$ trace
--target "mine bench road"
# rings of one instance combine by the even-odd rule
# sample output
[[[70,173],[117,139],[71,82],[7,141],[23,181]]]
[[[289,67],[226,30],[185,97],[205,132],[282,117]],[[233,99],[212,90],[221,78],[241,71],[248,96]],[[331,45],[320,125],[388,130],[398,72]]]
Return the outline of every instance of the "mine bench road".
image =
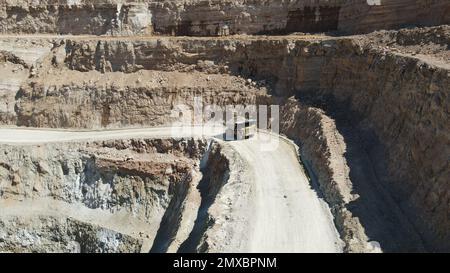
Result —
[[[44,34],[22,34],[18,35],[0,34],[0,39],[14,39],[18,38],[22,39],[60,39],[83,40],[124,40],[124,39],[132,41],[148,40],[159,39],[175,39],[173,40],[181,39],[196,40],[205,39],[203,40],[220,39],[226,40],[233,39],[255,39],[260,40],[264,38],[269,39],[304,39],[308,40],[313,39],[328,39],[334,36],[320,35],[298,35],[294,34],[286,35],[241,35],[219,36],[179,36],[157,35],[128,36],[111,36],[105,35],[101,36],[95,35],[66,35]]]
[[[226,142],[251,166],[249,170],[254,194],[252,195],[255,211],[249,213],[250,221],[255,224],[247,228],[248,240],[246,251],[251,252],[342,252],[342,245],[337,231],[333,223],[332,215],[328,206],[317,194],[312,188],[305,172],[299,161],[296,146],[286,139],[277,135],[260,132],[277,141],[278,145],[275,149],[267,150],[261,149],[261,141],[267,142],[267,138],[254,138],[247,140]],[[15,145],[33,145],[56,142],[85,141],[134,138],[197,137],[212,138],[223,133],[225,128],[217,127],[206,128],[198,127],[170,127],[92,131],[78,131],[43,129],[35,129],[10,127],[0,129],[0,144]]]

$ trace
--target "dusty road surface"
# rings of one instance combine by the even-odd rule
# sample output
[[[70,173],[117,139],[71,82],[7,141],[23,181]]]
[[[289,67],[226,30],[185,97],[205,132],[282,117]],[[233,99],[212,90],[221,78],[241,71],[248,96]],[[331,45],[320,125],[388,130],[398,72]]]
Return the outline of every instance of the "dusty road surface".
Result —
[[[49,129],[35,129],[15,127],[4,128],[0,128],[0,143],[7,144],[33,144],[54,142],[77,141],[112,139],[117,139],[139,137],[159,138],[178,137],[210,137],[217,136],[223,133],[224,129],[220,126],[214,127],[205,127],[197,126],[191,127],[188,126],[184,127],[160,127],[133,129],[100,130],[98,131],[77,131]]]
[[[254,212],[250,211],[249,216],[253,224],[252,230],[248,230],[248,252],[342,252],[342,248],[338,233],[333,223],[332,215],[327,204],[319,198],[317,194],[311,187],[304,170],[298,160],[298,156],[294,145],[276,135],[260,134],[260,136],[249,140],[230,142],[233,147],[250,163],[254,186]]]

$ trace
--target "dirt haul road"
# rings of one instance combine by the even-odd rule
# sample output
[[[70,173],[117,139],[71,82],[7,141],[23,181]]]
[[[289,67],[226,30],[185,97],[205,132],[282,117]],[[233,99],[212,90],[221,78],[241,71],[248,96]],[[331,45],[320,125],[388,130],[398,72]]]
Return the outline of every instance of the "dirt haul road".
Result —
[[[342,252],[342,245],[337,231],[334,225],[330,209],[311,187],[304,170],[299,162],[296,148],[292,143],[277,135],[263,133],[259,133],[256,137],[249,140],[228,142],[249,165],[248,174],[253,190],[251,196],[250,205],[246,212],[252,225],[238,228],[248,235],[244,244],[245,252]],[[161,128],[133,129],[98,131],[75,131],[8,128],[0,128],[0,144],[27,145],[52,142],[99,140],[138,137],[204,137],[209,138],[219,135],[223,132],[223,128],[181,127],[177,128],[163,127]]]
[[[231,142],[231,144],[235,149],[249,164],[252,174],[248,176],[253,178],[254,191],[253,195],[254,213],[250,212],[252,228],[248,233],[248,252],[342,252],[342,244],[337,231],[334,225],[329,207],[317,194],[311,187],[304,170],[299,162],[296,147],[288,141],[278,136],[260,133],[257,137],[248,140]]]
[[[36,129],[11,127],[7,128],[0,128],[0,144],[33,144],[57,142],[78,141],[120,139],[145,137],[150,138],[164,138],[173,137],[177,138],[186,137],[211,137],[223,134],[223,127],[219,126],[215,127],[187,126],[185,127],[159,127],[132,129],[103,130],[93,131],[77,131],[53,129]]]

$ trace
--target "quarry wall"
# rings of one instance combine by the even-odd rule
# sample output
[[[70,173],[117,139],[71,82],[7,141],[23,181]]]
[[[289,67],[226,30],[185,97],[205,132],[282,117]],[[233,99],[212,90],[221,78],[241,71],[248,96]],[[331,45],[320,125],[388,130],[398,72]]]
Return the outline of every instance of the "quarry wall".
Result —
[[[170,1],[152,1],[104,0],[95,2],[82,0],[23,0],[17,1],[3,0],[0,6],[0,33],[33,33],[115,35],[149,35],[156,34],[167,35],[212,36],[234,34],[283,34],[291,32],[321,32],[362,33],[380,29],[389,29],[410,26],[425,26],[450,23],[449,1],[431,0],[397,0],[389,1],[355,0],[350,1],[338,0],[288,0],[263,1],[249,0],[204,1],[196,0]]]
[[[0,193],[2,209],[0,216],[0,225],[2,229],[0,236],[0,251],[28,252],[32,251],[49,252],[148,252],[157,237],[161,237],[159,227],[166,215],[179,213],[191,188],[195,188],[201,175],[199,169],[195,167],[206,151],[207,141],[200,139],[121,139],[112,141],[51,143],[40,145],[27,145],[19,146],[3,145],[0,157]]]

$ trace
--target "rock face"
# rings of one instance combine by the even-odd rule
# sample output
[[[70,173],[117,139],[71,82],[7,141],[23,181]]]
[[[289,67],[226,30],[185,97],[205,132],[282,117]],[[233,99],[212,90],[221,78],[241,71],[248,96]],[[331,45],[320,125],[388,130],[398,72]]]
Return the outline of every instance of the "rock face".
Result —
[[[153,30],[152,25],[152,14],[149,9],[148,4],[142,3],[140,4],[130,5],[123,8],[118,6],[116,17],[116,27],[119,35],[151,35]],[[113,32],[115,29],[113,27]]]
[[[49,252],[62,253],[139,253],[142,245],[142,240],[111,230],[92,224],[61,216],[8,216],[2,216],[0,219],[0,241],[1,239],[0,248],[2,252],[32,252],[47,253]]]
[[[149,251],[154,239],[158,234],[158,227],[164,216],[174,210],[173,203],[184,203],[185,193],[198,182],[199,170],[194,167],[206,151],[206,141],[189,139],[170,140],[150,139],[135,139],[98,142],[76,143],[57,143],[40,146],[13,146],[3,145],[0,161],[0,193],[2,210],[0,214],[0,251],[28,252],[32,251],[47,252],[132,252]]]
[[[448,249],[449,233],[448,211],[449,189],[447,183],[449,175],[448,155],[450,147],[450,129],[448,125],[450,100],[448,94],[449,78],[448,55],[432,57],[425,62],[419,58],[388,52],[384,49],[365,47],[364,43],[347,40],[322,42],[322,47],[308,47],[293,52],[309,52],[296,59],[289,70],[298,73],[282,85],[302,99],[323,107],[337,119],[349,120],[363,132],[361,137],[367,151],[372,158],[372,162],[380,161],[380,151],[385,152],[388,175],[374,165],[375,171],[392,194],[402,210],[406,212],[427,243],[429,248],[438,251]],[[267,71],[265,64],[261,63],[262,71]],[[306,63],[309,68],[304,69]]]
[[[356,33],[367,32],[378,29],[388,29],[411,25],[434,25],[450,23],[450,5],[447,1],[411,0],[377,1],[358,0],[354,1],[334,0],[299,1],[295,0],[256,1],[230,0],[212,0],[208,1],[192,0],[175,1],[127,0],[95,1],[45,0],[34,1],[28,0],[3,1],[0,8],[0,30],[5,33],[45,33],[110,35],[151,34],[153,30],[157,33],[167,35],[214,36],[225,34],[248,34],[306,32],[322,32],[337,31],[345,33]]]
[[[26,68],[19,64],[2,62],[6,65],[3,65],[0,69],[1,73],[6,77],[0,84],[0,121],[4,124],[12,124],[16,123],[16,117],[14,107],[15,95],[20,88],[20,85],[25,82],[28,76],[28,72]]]
[[[449,127],[444,125],[449,120],[450,107],[450,98],[447,90],[450,85],[448,68],[428,64],[416,59],[380,53],[372,53],[360,60],[360,57],[349,58],[349,54],[324,64],[324,75],[332,75],[326,87],[337,101],[349,106],[356,114],[355,118],[360,124],[362,129],[374,132],[386,152],[391,180],[388,184],[394,191],[398,202],[403,205],[405,211],[410,211],[410,216],[424,232],[424,236],[438,244],[449,241],[448,203],[450,191],[446,185],[450,174],[448,154],[450,147],[450,134]],[[374,154],[376,149],[368,139],[368,151]],[[419,215],[411,211],[420,211]],[[446,242],[441,247],[446,248]],[[434,228],[429,228],[430,223]]]
[[[65,77],[71,77],[73,81],[71,85],[58,80],[59,76],[51,75],[55,82],[44,76],[36,82],[30,83],[29,87],[23,87],[17,94],[18,103],[16,105],[18,125],[26,126],[63,128],[115,128],[143,126],[155,126],[168,125],[180,121],[179,110],[186,108],[193,109],[197,100],[204,104],[223,106],[234,103],[238,103],[242,105],[255,103],[257,94],[263,91],[255,87],[247,85],[244,79],[230,76],[210,75],[198,72],[189,73],[171,72],[143,72],[131,74],[124,74],[119,72],[102,74],[98,73],[85,74],[68,70],[61,73]],[[180,120],[186,120],[187,116]]]

